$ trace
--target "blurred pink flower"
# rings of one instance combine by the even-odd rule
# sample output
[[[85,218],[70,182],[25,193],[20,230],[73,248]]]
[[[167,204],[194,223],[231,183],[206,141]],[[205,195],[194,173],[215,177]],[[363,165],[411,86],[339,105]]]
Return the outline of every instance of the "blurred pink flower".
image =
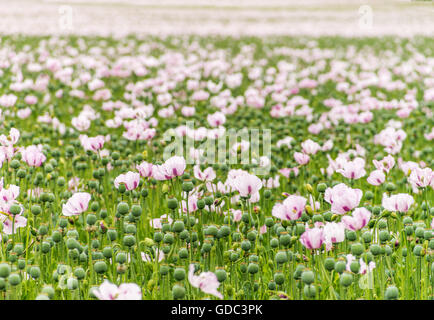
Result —
[[[203,170],[202,172],[199,165],[195,165],[193,169],[195,178],[201,181],[211,181],[215,179],[216,178],[216,174],[212,167],[209,167]]]
[[[432,182],[434,178],[434,173],[432,169],[427,167],[427,168],[422,169],[418,167],[418,168],[413,169],[410,175],[408,180],[411,184],[420,188],[424,188],[430,185],[431,185]]]
[[[382,185],[380,184],[384,183],[386,177],[385,176],[384,172],[381,170],[375,170],[373,171],[372,171],[367,179],[367,182],[372,185],[377,186]]]
[[[285,199],[282,203],[276,203],[273,207],[272,211],[272,215],[282,220],[296,220],[300,218],[304,210],[306,205],[307,199],[301,196],[291,195]]]
[[[114,284],[110,283],[107,279],[98,288],[93,290],[93,294],[100,300],[142,300],[142,296],[141,289],[137,284],[133,283],[123,283],[118,287]]]
[[[188,279],[190,283],[193,287],[201,289],[205,293],[213,295],[223,300],[223,296],[217,289],[220,285],[216,275],[212,272],[202,272],[199,276],[195,276],[194,273],[195,268],[194,264],[190,264],[189,268]]]
[[[300,241],[304,247],[305,246],[308,249],[319,249],[322,245],[325,239],[324,235],[324,231],[323,228],[317,227],[313,227],[315,228],[307,228],[305,232],[300,236]]]
[[[394,212],[407,212],[411,206],[414,202],[414,198],[410,195],[408,194],[402,193],[388,197],[386,193],[384,193],[383,196],[382,202],[382,206],[387,210]]]
[[[121,174],[115,178],[114,183],[115,187],[118,189],[120,184],[123,183],[126,187],[127,190],[134,190],[139,185],[140,179],[140,174],[136,172],[128,171],[127,173],[123,174]]]
[[[66,216],[71,216],[78,215],[84,212],[88,209],[88,205],[91,198],[91,194],[84,192],[79,192],[74,194],[73,194],[71,198],[69,198],[66,204],[63,204],[62,210],[62,214]]]
[[[331,212],[338,214],[344,214],[349,211],[358,206],[363,194],[362,190],[358,189],[353,189],[349,187],[342,183],[341,183],[331,188],[327,188],[324,195],[324,200],[330,204],[331,204]]]
[[[21,151],[22,157],[22,158],[29,166],[38,167],[42,165],[42,164],[46,159],[46,157],[37,146],[31,145]]]
[[[348,161],[343,164],[343,168],[339,169],[335,171],[341,174],[345,177],[349,179],[358,179],[362,177],[366,174],[366,172],[364,168],[365,164],[365,160],[362,158],[357,157],[352,161]]]
[[[152,177],[153,164],[145,161],[144,161],[138,165],[136,165],[136,168],[139,172],[141,176],[147,178]]]
[[[371,216],[371,212],[365,208],[357,208],[353,211],[352,216],[346,216],[342,217],[342,221],[347,229],[355,231],[359,230],[366,226],[369,221]]]
[[[389,156],[384,157],[381,161],[373,160],[374,166],[375,166],[377,170],[382,170],[388,173],[393,167],[395,165],[395,161],[393,157],[391,155],[387,155]]]
[[[298,152],[295,152],[294,154],[294,158],[297,163],[301,165],[307,164],[308,163],[310,159],[309,155],[302,153]]]
[[[252,174],[246,173],[248,172],[244,172],[234,180],[233,183],[234,188],[239,192],[241,197],[250,197],[257,194],[262,187],[262,181],[256,176]]]

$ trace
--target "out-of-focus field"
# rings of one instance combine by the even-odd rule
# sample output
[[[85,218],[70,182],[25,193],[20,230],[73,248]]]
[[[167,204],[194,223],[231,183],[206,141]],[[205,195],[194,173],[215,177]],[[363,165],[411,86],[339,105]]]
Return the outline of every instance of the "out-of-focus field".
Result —
[[[368,1],[352,0],[348,1],[330,0],[321,1],[317,0],[298,1],[290,0],[254,0],[234,1],[188,0],[184,1],[166,0],[155,1],[149,0],[75,0],[71,1],[45,0],[0,0],[0,33],[5,34],[19,33],[40,35],[47,34],[111,35],[120,36],[133,33],[139,35],[194,34],[207,35],[211,34],[232,35],[308,35],[313,36],[330,35],[353,36],[377,36],[386,35],[411,36],[417,34],[434,35],[434,6],[432,1]]]

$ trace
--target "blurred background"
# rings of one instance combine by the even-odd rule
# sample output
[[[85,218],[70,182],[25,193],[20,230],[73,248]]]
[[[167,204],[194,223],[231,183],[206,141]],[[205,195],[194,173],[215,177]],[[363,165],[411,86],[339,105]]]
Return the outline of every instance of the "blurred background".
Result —
[[[0,33],[5,34],[21,33],[26,34],[66,34],[123,36],[127,34],[149,35],[190,34],[209,35],[213,34],[228,35],[313,35],[371,36],[392,35],[411,36],[417,34],[434,35],[434,1],[386,0],[382,1],[338,0],[206,0],[51,0],[0,0]]]

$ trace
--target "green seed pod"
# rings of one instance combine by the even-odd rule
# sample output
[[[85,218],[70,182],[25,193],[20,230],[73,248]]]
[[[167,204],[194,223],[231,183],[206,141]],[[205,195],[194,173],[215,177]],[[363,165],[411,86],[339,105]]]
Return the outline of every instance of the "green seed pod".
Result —
[[[175,280],[177,281],[181,281],[185,279],[186,272],[185,274],[185,269],[183,268],[177,267],[179,268],[175,268],[173,275]]]
[[[388,241],[390,239],[390,235],[388,231],[386,230],[381,230],[379,234],[380,241],[383,243]]]
[[[291,242],[291,236],[286,232],[282,232],[279,237],[279,243],[283,246],[289,246]]]
[[[416,245],[413,250],[414,255],[417,256],[423,256],[424,254],[424,250],[422,246],[420,245]]]
[[[113,251],[112,247],[108,246],[106,247],[104,247],[102,252],[104,257],[108,259],[112,257],[113,253]]]
[[[226,271],[222,268],[215,270],[215,273],[219,282],[221,283],[225,281],[227,279],[227,275]]]
[[[113,242],[114,241],[117,239],[117,231],[114,229],[108,229],[107,234],[108,239]]]
[[[185,227],[184,222],[178,220],[173,223],[173,227],[172,230],[177,233],[179,233],[183,231]]]
[[[309,285],[313,283],[314,282],[315,276],[313,272],[309,270],[304,270],[301,275],[301,279],[305,284]]]
[[[324,183],[319,183],[317,186],[317,191],[321,193],[324,193],[327,188],[327,185]]]
[[[362,238],[364,243],[370,243],[372,240],[372,233],[369,231],[367,231],[362,234]]]
[[[116,255],[116,259],[115,257],[116,262],[120,264],[124,264],[127,260],[127,256],[125,252],[118,252]]]
[[[140,217],[142,213],[142,209],[140,205],[133,205],[131,209],[131,212],[134,217]]]
[[[424,236],[425,229],[421,227],[417,227],[415,231],[415,233],[416,237],[421,238],[425,237]]]
[[[330,257],[329,257],[325,259],[324,264],[326,270],[330,271],[334,270],[335,266],[335,262],[334,258]]]
[[[50,243],[46,241],[43,241],[41,244],[41,252],[45,254],[49,252],[51,248]]]
[[[125,215],[128,213],[130,208],[129,207],[128,203],[122,202],[120,202],[117,206],[117,211],[119,214],[124,216]]]
[[[182,259],[187,259],[188,257],[188,250],[185,248],[181,248],[178,253],[178,256]]]
[[[19,270],[24,270],[26,266],[26,260],[23,258],[21,258],[17,260],[17,265]]]
[[[88,214],[86,218],[86,221],[88,225],[94,225],[96,223],[97,219],[96,215],[94,214]]]
[[[364,252],[364,248],[362,244],[359,243],[355,243],[351,245],[351,253],[356,256],[358,257],[359,256]]]
[[[52,286],[48,285],[46,285],[42,288],[41,293],[42,293],[49,297],[51,299],[53,299],[55,294],[55,292]]]
[[[340,274],[342,274],[346,268],[346,262],[341,260],[339,261],[337,261],[335,265],[335,271],[339,273]]]
[[[168,274],[169,270],[169,267],[166,265],[161,265],[160,268],[159,273],[160,271],[160,275],[164,276]]]
[[[276,253],[275,258],[276,263],[281,264],[286,263],[288,261],[288,257],[286,252],[284,251],[278,251],[280,252]]]
[[[267,284],[269,285],[267,285],[269,290],[271,291],[275,291],[277,287],[275,282],[272,280]]]
[[[251,249],[251,245],[250,241],[246,240],[244,240],[241,244],[241,246],[242,250],[246,251],[246,252],[250,250]]]
[[[355,241],[357,239],[357,235],[355,231],[349,230],[346,233],[346,239],[350,241]]]
[[[11,274],[10,274],[8,278],[8,282],[11,284],[9,285],[16,286],[21,283],[21,276],[19,274],[15,273]]]
[[[389,286],[386,290],[385,294],[385,298],[388,300],[394,300],[398,299],[399,295],[399,290],[394,286]]]
[[[341,274],[340,279],[340,284],[345,287],[347,287],[351,285],[353,281],[353,275],[347,272],[345,272]]]
[[[175,210],[178,206],[178,202],[176,198],[169,198],[167,201],[168,208],[172,210]]]
[[[84,269],[81,267],[77,267],[74,271],[74,276],[79,280],[80,280],[84,279],[86,274]]]
[[[94,264],[94,269],[96,273],[101,274],[107,272],[108,268],[108,267],[105,261],[96,261]]]
[[[128,247],[132,247],[136,242],[136,238],[132,235],[125,235],[123,239],[123,244]]]
[[[124,229],[125,233],[130,234],[136,234],[137,230],[136,225],[132,224],[126,224]]]
[[[316,295],[316,287],[314,285],[310,285],[306,284],[304,287],[304,295],[308,298],[314,298]]]
[[[275,273],[273,277],[274,281],[277,285],[282,285],[284,283],[285,279],[284,274],[280,272],[276,272],[278,273]]]
[[[255,274],[259,272],[259,268],[258,264],[254,263],[250,263],[248,266],[247,271],[251,274]]]
[[[68,290],[76,290],[78,287],[78,280],[75,278],[71,277],[67,279],[67,283],[66,284]]]
[[[185,288],[177,284],[175,284],[172,289],[172,294],[174,299],[183,299],[185,296]]]
[[[11,271],[11,266],[9,264],[5,263],[0,263],[0,277],[5,278],[6,278],[10,275]]]
[[[359,272],[360,268],[361,267],[359,261],[357,260],[355,260],[350,263],[350,268],[351,272],[355,273],[356,275]]]
[[[279,240],[275,238],[273,238],[270,240],[270,244],[271,248],[277,248],[279,245]]]

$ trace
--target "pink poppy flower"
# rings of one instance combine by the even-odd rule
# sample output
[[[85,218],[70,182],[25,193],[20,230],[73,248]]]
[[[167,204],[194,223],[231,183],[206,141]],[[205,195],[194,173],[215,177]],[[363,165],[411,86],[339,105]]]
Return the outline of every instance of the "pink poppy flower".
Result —
[[[85,151],[89,150],[95,152],[103,148],[105,141],[105,140],[104,136],[100,135],[99,135],[95,137],[89,137],[86,135],[80,135],[79,137],[81,144]]]
[[[10,235],[15,233],[17,229],[17,228],[21,228],[26,227],[27,223],[27,219],[20,214],[18,215],[10,215],[10,218],[6,218],[3,223],[3,232],[6,234]],[[14,224],[12,219],[15,219]]]
[[[296,220],[300,218],[304,210],[306,205],[307,199],[301,196],[291,195],[285,199],[282,203],[276,203],[273,207],[272,211],[272,215],[282,220]]]
[[[375,166],[377,170],[382,170],[388,173],[393,167],[395,165],[395,161],[393,157],[391,155],[387,155],[389,156],[384,157],[381,161],[373,160],[374,166]]]
[[[366,174],[366,172],[364,168],[365,164],[365,160],[362,158],[357,157],[352,161],[348,161],[343,164],[343,168],[339,169],[335,171],[341,174],[345,177],[349,179],[358,179],[362,177]]]
[[[221,112],[216,112],[216,113],[208,115],[207,118],[208,123],[213,127],[218,127],[222,125],[226,122],[226,116]]]
[[[305,248],[309,249],[319,249],[322,245],[325,239],[324,234],[323,228],[315,227],[313,228],[307,228],[305,232],[300,236],[300,241]]]
[[[63,204],[62,210],[62,214],[66,216],[71,216],[78,215],[84,212],[88,209],[88,205],[91,198],[91,194],[84,192],[79,192],[74,194],[73,194],[71,198],[69,198],[66,204]]]
[[[349,211],[358,206],[363,194],[362,190],[358,189],[353,189],[349,187],[342,183],[341,183],[331,188],[327,188],[324,195],[324,200],[330,204],[331,204],[331,212],[338,214],[344,214]]]
[[[100,286],[99,288],[93,290],[93,294],[100,300],[142,300],[142,295],[141,288],[137,284],[133,283],[123,283],[118,287],[114,284],[111,283],[106,279]]]
[[[402,193],[388,197],[386,193],[384,193],[383,196],[382,202],[382,206],[387,210],[394,212],[407,212],[411,206],[414,202],[414,198],[410,195],[408,194]]]
[[[140,174],[135,172],[128,171],[127,173],[123,174],[120,175],[115,178],[114,183],[115,187],[118,189],[120,184],[123,183],[126,187],[127,190],[134,190],[139,185],[140,179]]]
[[[194,212],[198,210],[198,208],[197,204],[198,198],[196,194],[189,194],[188,199],[188,212],[190,213]],[[187,202],[184,200],[182,200],[181,205],[181,210],[185,213],[187,213]]]
[[[29,117],[31,115],[32,111],[29,107],[25,107],[27,108],[19,109],[17,112],[17,116],[21,119],[25,119]]]
[[[74,128],[79,131],[87,131],[90,127],[91,123],[89,119],[87,117],[83,116],[80,116],[72,118],[71,123]]]
[[[242,211],[240,210],[238,210],[231,208],[230,211],[233,215],[232,221],[234,222],[238,222],[241,221],[242,215]]]
[[[297,152],[294,153],[294,158],[297,163],[301,165],[304,165],[308,163],[310,159],[309,155],[303,153]]]
[[[345,216],[341,219],[347,229],[351,230],[356,231],[361,229],[368,224],[369,221],[371,216],[371,212],[365,208],[356,208],[353,212],[352,216]]]
[[[22,160],[24,160],[29,166],[38,167],[42,165],[42,164],[46,159],[46,157],[37,146],[31,145],[21,151],[22,156]]]
[[[410,175],[408,181],[413,185],[420,188],[424,188],[430,185],[431,185],[432,182],[434,178],[434,173],[432,169],[427,167],[427,168],[422,169],[418,167],[413,170]]]
[[[344,241],[345,239],[345,227],[343,223],[342,222],[338,223],[334,222],[329,222],[324,225],[323,229],[324,237],[324,241],[326,244],[326,249],[329,250],[331,249],[333,243],[339,243]]]
[[[223,295],[216,289],[219,287],[220,283],[218,280],[216,275],[212,272],[202,272],[199,276],[195,276],[194,273],[195,268],[194,264],[190,264],[189,268],[188,279],[190,283],[193,287],[201,289],[205,293],[213,295],[223,300]]]
[[[380,184],[384,183],[386,177],[385,176],[384,172],[381,170],[375,170],[373,171],[372,171],[367,179],[367,182],[372,185],[377,186],[382,185]]]
[[[209,167],[207,168],[203,171],[200,170],[200,166],[199,165],[195,165],[193,169],[194,169],[194,174],[195,178],[201,181],[211,181],[215,179],[216,178],[216,174],[212,167]]]
[[[144,161],[138,165],[136,165],[136,169],[138,170],[141,176],[147,178],[152,177],[152,173],[153,165],[154,164]]]
[[[9,135],[7,136],[3,134],[0,137],[0,144],[7,147],[15,144],[18,142],[20,135],[20,131],[15,128],[11,128],[9,132]]]
[[[164,166],[165,167],[163,167],[166,173],[172,177],[174,177],[181,176],[184,172],[186,168],[186,162],[184,158],[179,156],[174,156],[165,161]]]
[[[309,139],[300,144],[302,148],[304,154],[310,154],[314,155],[315,154],[320,150],[321,150],[321,146],[317,143],[310,139]]]
[[[262,181],[256,176],[252,174],[246,173],[248,172],[244,172],[232,182],[235,189],[239,192],[241,197],[250,197],[254,195],[259,192],[259,191],[262,187]]]

